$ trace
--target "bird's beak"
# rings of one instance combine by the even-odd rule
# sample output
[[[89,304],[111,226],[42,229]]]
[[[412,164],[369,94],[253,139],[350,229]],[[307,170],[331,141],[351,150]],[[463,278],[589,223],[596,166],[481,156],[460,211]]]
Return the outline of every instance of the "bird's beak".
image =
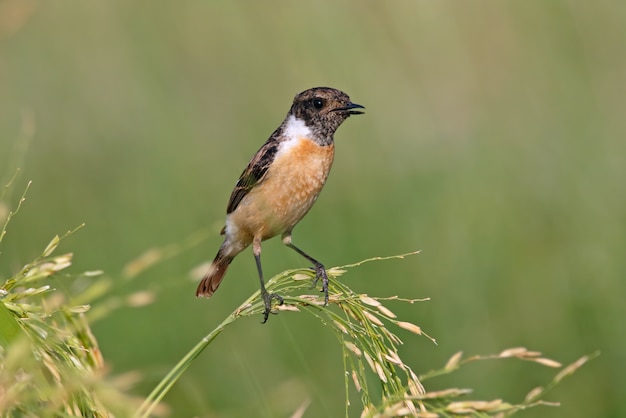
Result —
[[[345,105],[345,106],[338,108],[333,109],[332,111],[335,112],[345,112],[350,115],[355,115],[362,114],[365,112],[353,110],[354,109],[364,109],[365,107],[361,105],[354,103],[350,102]]]

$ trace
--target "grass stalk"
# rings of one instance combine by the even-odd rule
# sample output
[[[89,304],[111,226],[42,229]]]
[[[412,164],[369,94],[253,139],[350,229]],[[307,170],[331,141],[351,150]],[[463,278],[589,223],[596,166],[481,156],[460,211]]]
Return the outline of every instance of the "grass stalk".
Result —
[[[375,418],[409,416],[426,418],[459,416],[509,416],[522,410],[541,405],[557,405],[543,400],[546,393],[597,355],[584,356],[563,368],[559,362],[543,357],[539,352],[520,347],[511,348],[494,355],[463,357],[461,352],[452,356],[442,368],[418,376],[399,355],[398,346],[404,342],[394,333],[397,327],[436,342],[416,324],[399,319],[385,304],[392,301],[412,303],[428,300],[370,296],[356,292],[338,278],[351,269],[370,261],[388,260],[418,254],[414,252],[397,256],[372,258],[353,264],[329,269],[329,306],[325,306],[322,296],[308,294],[315,273],[309,269],[286,270],[267,281],[267,290],[284,296],[284,305],[274,307],[274,311],[305,311],[333,330],[342,349],[346,403],[345,415],[349,416],[351,383],[361,397],[361,417]],[[54,417],[61,416],[95,417],[130,416],[146,418],[154,415],[163,399],[189,367],[226,327],[241,317],[261,315],[265,307],[258,290],[194,346],[164,377],[142,403],[126,394],[125,390],[105,376],[104,360],[89,326],[89,302],[109,288],[112,282],[106,277],[100,277],[71,299],[53,288],[50,278],[72,265],[72,254],[53,255],[59,243],[75,230],[60,237],[56,235],[38,257],[0,285],[0,394],[0,416],[9,418],[24,416]],[[559,370],[551,381],[528,392],[524,400],[516,404],[497,399],[488,401],[466,399],[471,389],[453,388],[432,392],[426,390],[422,382],[456,370],[473,361],[511,358],[535,363]],[[120,297],[113,296],[101,303],[95,319],[106,315],[108,307],[125,306]],[[128,306],[140,306],[155,299],[144,291],[137,297],[128,297]],[[1,241],[11,218],[25,200],[25,191],[14,212],[9,212],[0,232]],[[380,386],[380,397],[375,397],[368,384],[373,378]],[[128,277],[154,264],[143,259]],[[102,272],[87,272],[74,278],[89,280]],[[173,246],[161,256],[176,254]],[[301,406],[296,414],[302,415],[306,406]],[[71,300],[80,301],[80,305],[70,303]],[[198,242],[195,237],[188,245]]]

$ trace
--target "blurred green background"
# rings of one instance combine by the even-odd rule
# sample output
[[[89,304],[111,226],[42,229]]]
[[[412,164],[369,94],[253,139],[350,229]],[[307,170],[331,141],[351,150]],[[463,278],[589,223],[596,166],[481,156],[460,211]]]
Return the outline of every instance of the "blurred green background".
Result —
[[[293,241],[330,266],[420,249],[423,253],[407,259],[370,264],[351,271],[343,279],[356,290],[367,294],[433,298],[429,303],[389,305],[401,318],[417,323],[438,340],[439,346],[405,332],[402,355],[418,373],[442,366],[453,353],[486,354],[523,345],[566,363],[599,349],[603,354],[557,388],[549,399],[563,402],[560,408],[540,408],[519,414],[526,417],[626,417],[626,110],[626,3],[613,1],[584,2],[416,1],[217,2],[73,1],[0,0],[0,174],[5,184],[17,166],[23,168],[10,201],[14,204],[27,180],[34,181],[23,210],[12,222],[0,255],[0,275],[6,277],[39,254],[53,235],[86,223],[86,227],[64,242],[62,250],[75,252],[75,271],[102,269],[116,280],[116,293],[155,289],[159,300],[143,309],[121,309],[95,324],[95,331],[114,374],[139,369],[145,376],[136,393],[146,394],[172,365],[258,286],[251,252],[238,256],[215,298],[196,301],[190,270],[215,256],[228,196],[242,168],[285,116],[295,93],[321,84],[341,89],[367,108],[366,115],[348,120],[338,131],[336,160],[328,183],[314,209],[296,229]],[[175,416],[236,417],[286,417],[309,398],[308,417],[342,415],[344,402],[341,352],[330,330],[303,314],[282,313],[261,327],[260,318],[237,321],[203,354],[166,399]],[[532,388],[547,381],[555,373],[535,364],[512,361],[471,365],[454,377],[430,381],[428,388],[475,387],[475,397],[520,400]],[[200,231],[210,238],[131,281],[122,279],[123,266],[150,248],[182,243]],[[306,263],[276,240],[264,245],[264,267],[268,276]]]

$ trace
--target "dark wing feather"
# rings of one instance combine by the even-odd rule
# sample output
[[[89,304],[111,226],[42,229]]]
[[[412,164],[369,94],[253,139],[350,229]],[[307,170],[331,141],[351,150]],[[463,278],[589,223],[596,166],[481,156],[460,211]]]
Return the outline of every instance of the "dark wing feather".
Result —
[[[234,189],[231,194],[227,208],[227,214],[232,213],[237,207],[245,196],[258,184],[262,181],[269,167],[273,161],[280,142],[276,140],[274,134],[270,138],[255,155],[241,175]]]

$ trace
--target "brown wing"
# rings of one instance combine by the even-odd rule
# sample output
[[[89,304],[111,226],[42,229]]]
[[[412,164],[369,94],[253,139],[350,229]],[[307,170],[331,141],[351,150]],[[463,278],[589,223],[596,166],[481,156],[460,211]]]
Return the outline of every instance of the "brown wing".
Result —
[[[251,160],[246,168],[241,175],[234,189],[231,194],[227,208],[227,214],[232,213],[237,207],[243,198],[258,184],[262,181],[277,152],[279,141],[275,139],[275,135],[272,135]]]

